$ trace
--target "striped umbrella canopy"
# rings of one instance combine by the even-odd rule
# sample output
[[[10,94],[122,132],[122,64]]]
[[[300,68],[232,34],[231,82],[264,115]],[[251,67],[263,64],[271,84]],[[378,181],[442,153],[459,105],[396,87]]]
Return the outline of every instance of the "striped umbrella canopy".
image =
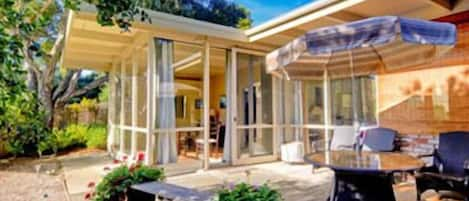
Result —
[[[391,71],[422,64],[443,53],[454,45],[456,41],[456,28],[453,24],[390,16],[375,17],[340,25],[316,29],[309,32],[267,55],[266,60],[267,72],[281,74],[290,79],[300,80],[311,79],[321,79],[326,68],[329,74],[340,77],[354,75],[367,74],[383,69]]]

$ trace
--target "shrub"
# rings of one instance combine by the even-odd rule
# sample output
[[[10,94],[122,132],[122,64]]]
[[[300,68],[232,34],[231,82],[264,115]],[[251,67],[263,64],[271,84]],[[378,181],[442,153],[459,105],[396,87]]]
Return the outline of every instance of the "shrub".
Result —
[[[89,200],[98,201],[118,201],[125,200],[127,191],[131,185],[148,182],[155,181],[161,181],[165,178],[163,169],[150,167],[140,164],[141,161],[136,164],[129,166],[124,164],[121,166],[116,168],[105,176],[93,190],[85,195],[85,199]],[[94,183],[92,182],[87,186],[93,189]]]
[[[77,147],[85,147],[92,148],[105,149],[107,142],[107,134],[105,125],[97,124],[89,125],[73,124],[63,129],[53,129],[52,134],[46,137],[39,143],[38,148],[38,152],[40,156],[44,153],[54,153],[60,150],[64,150]]]
[[[265,184],[260,186],[255,186],[244,183],[240,183],[235,186],[231,189],[225,188],[217,192],[215,197],[215,201],[282,201],[281,194],[277,191],[272,189]]]
[[[107,130],[105,126],[103,125],[96,124],[89,127],[87,132],[86,135],[86,147],[91,148],[105,149],[107,144]]]
[[[10,154],[16,156],[16,155],[25,154],[27,155],[36,154],[38,149],[38,143],[48,136],[50,132],[45,125],[45,113],[41,110],[36,95],[31,93],[16,91],[11,94],[7,94],[7,91],[13,88],[13,86],[1,86],[0,82],[0,140],[5,146],[6,151]]]

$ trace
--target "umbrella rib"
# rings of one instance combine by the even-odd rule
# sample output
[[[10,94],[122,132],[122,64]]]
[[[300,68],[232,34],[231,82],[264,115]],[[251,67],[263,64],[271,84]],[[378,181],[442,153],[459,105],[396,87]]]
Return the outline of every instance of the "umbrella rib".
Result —
[[[370,46],[373,51],[377,56],[379,61],[381,64],[381,65],[383,68],[384,70],[385,66],[384,60],[382,56],[383,55],[380,55],[378,51],[376,49],[373,44],[370,44]]]

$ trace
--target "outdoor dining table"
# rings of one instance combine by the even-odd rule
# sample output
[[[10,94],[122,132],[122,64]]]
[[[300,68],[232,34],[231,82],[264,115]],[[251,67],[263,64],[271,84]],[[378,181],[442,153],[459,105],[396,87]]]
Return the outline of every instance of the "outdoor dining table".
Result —
[[[393,173],[398,172],[408,172],[418,170],[424,166],[424,162],[412,156],[400,153],[390,152],[369,152],[347,151],[327,151],[305,155],[305,161],[312,164],[317,167],[327,167],[333,170],[335,174],[332,190],[330,196],[330,201],[396,201],[393,189]]]

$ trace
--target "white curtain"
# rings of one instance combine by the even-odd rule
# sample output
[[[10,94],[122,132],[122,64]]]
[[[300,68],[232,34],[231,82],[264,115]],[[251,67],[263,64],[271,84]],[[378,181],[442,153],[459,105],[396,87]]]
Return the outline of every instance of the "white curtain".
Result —
[[[226,122],[224,142],[223,153],[223,162],[225,162],[230,163],[232,158],[232,144],[231,142],[232,132],[231,132],[233,127],[232,122],[234,114],[233,114],[231,109],[232,107],[232,101],[234,97],[232,97],[232,93],[234,89],[234,86],[232,86],[232,74],[234,70],[235,67],[230,65],[232,65],[231,59],[231,51],[226,51],[226,71],[225,75],[226,87],[226,98],[227,96],[226,103],[227,108],[226,117]]]
[[[296,126],[303,125],[303,107],[302,109],[303,102],[302,89],[302,85],[301,81],[294,81],[294,123]],[[296,127],[298,128],[295,128],[295,139],[296,141],[300,141],[304,129]]]
[[[155,46],[156,68],[156,85],[157,103],[156,120],[156,130],[160,130],[162,132],[158,132],[158,140],[157,157],[158,163],[162,164],[173,163],[177,162],[176,134],[175,130],[176,126],[175,115],[175,100],[174,75],[172,66],[173,58],[173,42],[168,40],[160,39],[154,39]]]

